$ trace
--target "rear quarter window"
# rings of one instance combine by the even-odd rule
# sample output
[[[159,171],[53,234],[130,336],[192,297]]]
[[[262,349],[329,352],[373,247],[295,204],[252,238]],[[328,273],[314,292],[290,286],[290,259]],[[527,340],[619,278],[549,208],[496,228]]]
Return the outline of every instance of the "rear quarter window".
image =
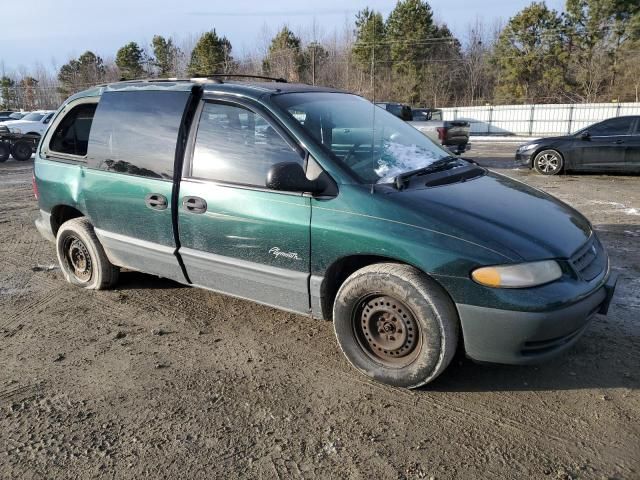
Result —
[[[178,134],[183,115],[191,92],[183,91],[127,91],[125,92],[107,92],[102,95],[95,116],[89,140],[88,155],[88,166],[108,171],[140,176],[171,180],[173,176],[173,168]]]
[[[81,104],[71,109],[59,123],[56,127],[49,143],[49,148],[50,152],[78,156],[85,156],[87,153],[88,142],[93,118],[97,105],[94,103]]]

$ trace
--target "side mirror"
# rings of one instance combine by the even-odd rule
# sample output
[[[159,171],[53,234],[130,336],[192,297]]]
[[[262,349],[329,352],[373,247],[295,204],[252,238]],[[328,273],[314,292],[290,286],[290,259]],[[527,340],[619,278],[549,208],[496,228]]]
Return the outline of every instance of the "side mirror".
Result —
[[[295,162],[281,162],[273,165],[269,170],[266,181],[266,187],[273,190],[283,191],[298,192],[320,193],[324,190],[323,186],[317,181],[308,179],[301,165]]]
[[[585,131],[581,133],[580,138],[583,140],[589,140],[591,136],[589,132],[587,131]]]

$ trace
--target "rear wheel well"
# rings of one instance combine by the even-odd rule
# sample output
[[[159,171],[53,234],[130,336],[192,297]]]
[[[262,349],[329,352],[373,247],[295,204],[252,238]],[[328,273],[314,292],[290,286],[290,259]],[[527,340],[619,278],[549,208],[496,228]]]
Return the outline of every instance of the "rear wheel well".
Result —
[[[349,276],[358,270],[367,266],[377,263],[403,263],[387,257],[372,255],[355,255],[342,258],[333,263],[327,270],[323,279],[321,289],[321,297],[322,315],[324,319],[332,319],[333,304],[337,293],[340,287]]]
[[[58,205],[52,209],[50,218],[52,231],[55,237],[57,234],[57,232],[61,225],[67,221],[76,218],[84,216],[82,212],[73,207],[65,205]]]

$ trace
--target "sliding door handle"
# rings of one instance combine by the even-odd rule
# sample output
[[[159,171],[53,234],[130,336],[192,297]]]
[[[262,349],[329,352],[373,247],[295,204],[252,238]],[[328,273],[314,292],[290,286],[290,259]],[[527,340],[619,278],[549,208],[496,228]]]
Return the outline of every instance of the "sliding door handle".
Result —
[[[167,198],[163,195],[155,193],[151,193],[145,196],[145,203],[149,208],[157,210],[163,210],[168,207],[168,203]]]
[[[182,202],[182,206],[185,211],[192,213],[196,213],[198,214],[205,213],[207,209],[207,204],[205,200],[199,197],[189,196],[183,198]]]

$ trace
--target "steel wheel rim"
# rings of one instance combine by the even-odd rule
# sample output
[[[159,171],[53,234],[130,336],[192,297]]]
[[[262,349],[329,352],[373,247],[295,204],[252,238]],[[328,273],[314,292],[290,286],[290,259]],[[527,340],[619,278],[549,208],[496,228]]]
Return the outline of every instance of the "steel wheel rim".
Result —
[[[87,282],[91,279],[93,272],[93,267],[90,254],[85,244],[78,238],[74,236],[70,236],[65,239],[63,247],[63,252],[66,265],[68,270],[72,273],[75,278],[81,282]]]
[[[404,367],[412,363],[418,356],[422,342],[420,326],[413,313],[404,303],[390,296],[375,294],[362,299],[355,310],[352,321],[355,336],[362,350],[373,360],[387,367],[398,368]]]
[[[546,153],[539,156],[537,160],[538,166],[541,171],[545,173],[550,173],[548,172],[556,171],[559,167],[559,158],[557,154],[550,153]]]

